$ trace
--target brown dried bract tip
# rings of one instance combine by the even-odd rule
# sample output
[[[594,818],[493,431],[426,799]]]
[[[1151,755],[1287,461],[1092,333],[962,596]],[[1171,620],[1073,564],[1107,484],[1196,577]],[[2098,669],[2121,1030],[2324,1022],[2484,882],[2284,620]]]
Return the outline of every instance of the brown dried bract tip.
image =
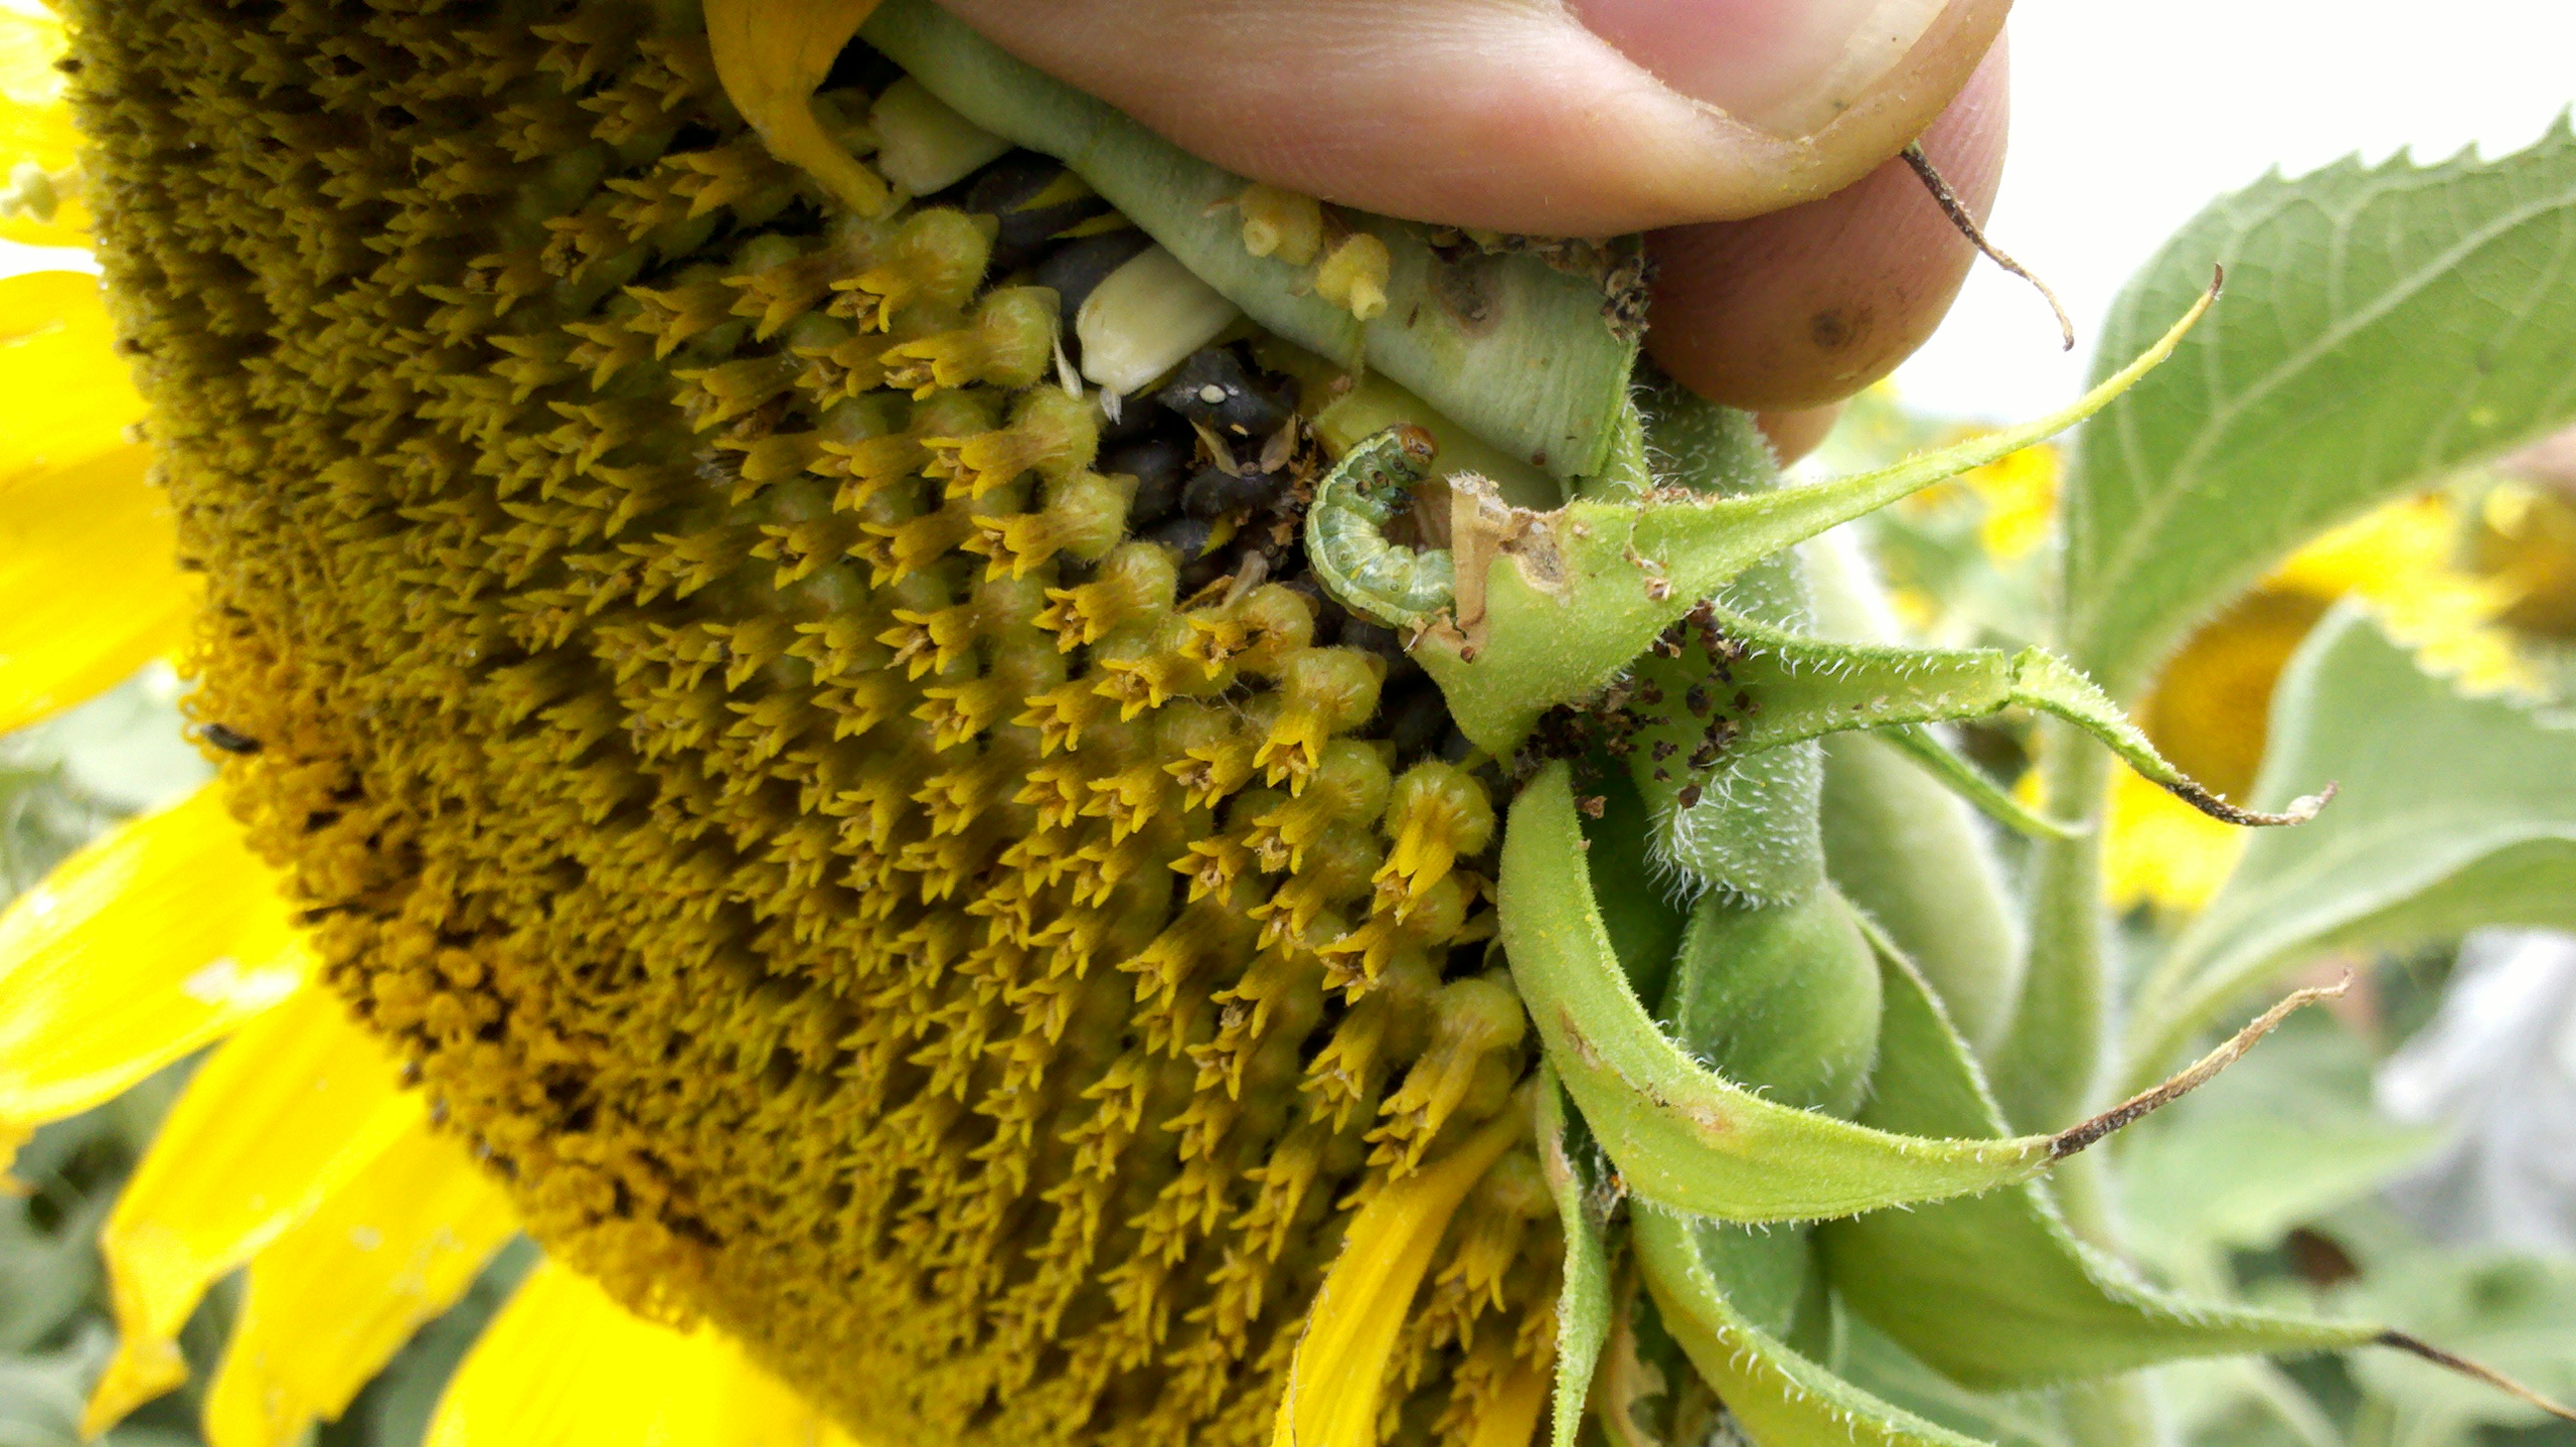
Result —
[[[2047,284],[1993,244],[1917,143],[1909,144],[1901,154],[1952,224],[1981,252],[2001,268],[2031,284],[2049,304],[2061,329],[2063,350],[2072,351],[2077,341],[2072,321],[2059,299]]]
[[[2051,1147],[2052,1160],[2070,1156],[2203,1085],[2241,1057],[2296,1010],[2313,1003],[2341,997],[2350,989],[2352,978],[2349,971],[2333,985],[2303,988],[2290,994],[2214,1050],[2167,1080],[2056,1135]]]
[[[2489,1385],[2523,1402],[2564,1421],[2576,1422],[2576,1411],[2489,1367],[2442,1349],[2404,1332],[2389,1329],[2374,1338],[2374,1343],[2400,1350]]]
[[[2163,785],[2167,790],[2207,815],[2229,823],[2247,827],[2276,827],[2303,824],[2313,819],[2339,792],[2339,784],[2331,781],[2314,794],[2295,798],[2286,810],[2276,813],[2249,810],[2229,803],[2188,778]]]

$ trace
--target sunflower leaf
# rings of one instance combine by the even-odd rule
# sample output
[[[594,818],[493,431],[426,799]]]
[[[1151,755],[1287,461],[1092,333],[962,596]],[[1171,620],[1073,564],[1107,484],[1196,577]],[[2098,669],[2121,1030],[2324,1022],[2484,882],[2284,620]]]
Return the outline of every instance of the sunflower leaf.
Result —
[[[2067,496],[2062,638],[2076,662],[2120,697],[2134,693],[2181,631],[2311,534],[2465,463],[2507,449],[2576,415],[2576,155],[2576,136],[2563,121],[2531,149],[2490,162],[2471,155],[2424,167],[2402,156],[2374,169],[2349,161],[2297,180],[2272,176],[2213,204],[2174,238],[2124,292],[2100,338],[2097,373],[2127,358],[2224,265],[2229,297],[2162,370],[2111,407],[2081,436]]]
[[[2576,924],[2576,731],[2503,700],[2467,698],[2422,671],[2358,612],[2347,609],[2322,622],[2287,670],[2275,699],[2269,756],[2255,794],[2260,802],[2324,778],[2341,782],[2337,803],[2304,828],[2258,834],[2225,886],[2148,980],[2136,1004],[2129,1054],[2131,1076],[2146,1079],[2233,999],[2279,969],[2329,948],[2433,938],[2488,923]]]

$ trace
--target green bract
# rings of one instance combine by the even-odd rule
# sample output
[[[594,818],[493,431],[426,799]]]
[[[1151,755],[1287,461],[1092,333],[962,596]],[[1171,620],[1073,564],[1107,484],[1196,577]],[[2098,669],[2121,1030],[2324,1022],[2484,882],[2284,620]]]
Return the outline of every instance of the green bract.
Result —
[[[2117,1260],[2088,1188],[2063,1205],[2040,1176],[2050,1165],[2214,1074],[2283,1011],[2162,1086],[2171,1059],[2267,975],[2329,943],[2424,936],[2491,920],[2566,922],[2576,879],[2567,821],[2529,781],[2568,775],[2566,736],[2514,709],[2457,700],[2351,617],[2324,628],[2286,690],[2263,812],[2219,799],[2169,765],[2079,662],[2132,689],[2163,643],[2270,559],[2375,497],[2576,412],[2576,336],[2576,313],[2552,303],[2515,316],[2468,394],[2390,374],[2400,323],[2541,274],[2522,239],[2576,225],[2564,132],[2512,161],[2270,182],[2183,235],[2129,300],[2108,347],[2138,336],[2149,307],[2184,316],[2062,414],[1855,479],[1784,485],[1743,420],[1653,380],[1595,431],[1616,443],[1549,508],[1463,469],[1449,471],[1448,553],[1415,553],[1378,536],[1426,468],[1381,486],[1327,480],[1307,528],[1370,562],[1321,575],[1342,602],[1405,627],[1468,738],[1519,778],[1500,857],[1501,946],[1546,1050],[1539,1129],[1567,1244],[1555,1438],[1571,1442],[1584,1385],[1614,1442],[1643,1440],[1651,1388],[1685,1359],[1745,1433],[1763,1444],[1960,1441],[1807,1356],[1835,1311],[1852,1313],[1917,1362],[1974,1391],[2095,1383],[2176,1358],[2416,1343],[2378,1326],[2172,1295]],[[2079,450],[2064,634],[2071,651],[1942,650],[1817,638],[1797,546],[1827,529],[2099,412]],[[2093,798],[2113,757],[2212,815],[2243,825],[2305,824],[2342,786],[2370,797],[2257,846],[2234,886],[2150,981],[2121,1104],[2093,1117],[2103,1000]],[[1899,756],[2039,845],[2029,971],[2011,959],[1992,884],[1920,845],[1965,836]],[[2015,801],[1925,728],[2015,707],[2055,716],[2048,811]],[[2203,307],[2177,280],[2234,265],[2237,313],[2283,317],[2305,340],[2279,356],[2280,329],[2226,325],[2186,336]],[[1953,1007],[1830,879],[1843,852],[1858,886],[1936,961]],[[2334,422],[2351,400],[2296,399],[2328,378],[2434,437]],[[1837,754],[1839,843],[1828,847],[1818,739],[1859,730],[1885,742]],[[2230,457],[2304,446],[2286,495]],[[2384,258],[2344,238],[2404,229],[2413,206],[2443,214]],[[1352,468],[1379,468],[1398,433],[1344,434]],[[2006,1090],[2001,1106],[1952,1008],[1968,1010]],[[1376,416],[1455,432],[1432,396]],[[2307,267],[2296,248],[2333,239],[2335,266]],[[1660,1410],[1680,1424],[1698,1400],[1675,1388]],[[2178,350],[2197,366],[2140,380]],[[2239,266],[2249,234],[2272,247]]]

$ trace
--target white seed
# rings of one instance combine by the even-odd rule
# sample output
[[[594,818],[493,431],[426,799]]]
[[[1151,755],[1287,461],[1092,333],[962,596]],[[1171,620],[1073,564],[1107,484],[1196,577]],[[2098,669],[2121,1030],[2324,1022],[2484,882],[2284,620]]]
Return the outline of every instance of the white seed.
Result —
[[[915,80],[907,76],[889,86],[873,103],[869,121],[878,138],[875,167],[895,184],[917,197],[944,189],[1009,151],[1010,142],[982,129],[945,104]]]
[[[1159,244],[1145,250],[1103,279],[1079,308],[1073,328],[1081,346],[1083,376],[1106,390],[1130,395],[1148,390],[1155,380],[1229,328],[1242,313]]]

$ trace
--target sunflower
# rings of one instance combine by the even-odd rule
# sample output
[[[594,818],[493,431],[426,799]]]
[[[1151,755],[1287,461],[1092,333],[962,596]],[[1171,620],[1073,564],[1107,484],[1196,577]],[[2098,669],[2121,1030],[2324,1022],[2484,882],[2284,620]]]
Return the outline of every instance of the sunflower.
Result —
[[[2409,1340],[2371,1327],[2148,1302],[2097,1276],[2034,1194],[2006,1242],[2152,1331],[2106,1356],[1992,1358],[1994,1312],[1923,1330],[1950,1249],[1920,1250],[1888,1212],[2020,1184],[2138,1111],[2010,1136],[1926,984],[1825,875],[1820,733],[2041,705],[2212,813],[2267,826],[2174,771],[2098,691],[2046,653],[1896,651],[1799,637],[1798,540],[2089,416],[2173,352],[2214,292],[2129,365],[2050,418],[1873,474],[1787,489],[1753,421],[1638,372],[1642,250],[1408,227],[1229,177],[991,47],[928,0],[73,0],[61,73],[80,146],[13,173],[10,206],[31,227],[89,216],[99,271],[11,282],[4,381],[45,403],[0,457],[0,521],[11,527],[0,723],[49,714],[174,651],[214,788],[97,842],[0,918],[0,1133],[11,1139],[212,1046],[103,1231],[121,1339],[90,1406],[93,1429],[183,1379],[175,1334],[213,1280],[243,1268],[243,1309],[205,1399],[215,1447],[296,1440],[522,1231],[546,1252],[456,1375],[434,1441],[680,1440],[1522,1447],[1551,1399],[1570,1433],[1614,1310],[1591,1186],[1743,1224],[1857,1214],[1894,1255],[1840,1286],[1967,1380],[2047,1382],[2182,1353]],[[1642,1210],[1617,1312],[1674,1311],[1672,1342],[1760,1435],[1855,1420],[1777,1340],[1817,1293],[1780,1289],[1757,1322],[1710,1292],[1707,1258],[1757,1238]],[[1655,868],[1701,885],[1664,1002],[1739,1085],[1648,1016],[1604,916],[1680,928]],[[1959,1135],[1912,1135],[1855,1122],[1863,1103],[1928,1091]],[[1803,1227],[1759,1237],[1765,1291],[1825,1260]],[[1771,969],[1807,1004],[1776,1041],[1740,1026]],[[1987,479],[2033,518],[2046,472]],[[1904,734],[1929,768],[1979,788],[1928,736]]]
[[[2475,691],[2529,690],[2538,683],[2530,660],[2507,623],[2532,586],[2503,567],[2478,567],[2465,544],[2478,508],[2440,490],[2389,503],[2312,541],[2192,635],[2165,664],[2139,719],[2160,750],[2187,772],[2232,798],[2249,793],[2264,755],[2274,685],[2313,625],[2340,599],[2358,599],[2429,669]],[[2105,888],[2119,909],[2146,904],[2173,911],[2194,911],[2212,897],[2246,845],[2242,832],[2226,829],[2124,770],[2114,779],[2106,826]]]
[[[329,1416],[522,1230],[548,1251],[453,1379],[430,1441],[994,1441],[1251,1441],[1269,1434],[1292,1371],[1351,1420],[1460,1444],[1526,1441],[1547,1395],[1559,1245],[1515,1095],[1532,1057],[1517,1000],[1487,972],[1493,796],[1401,639],[1341,610],[1296,571],[1293,528],[1339,404],[1355,430],[1402,402],[1251,325],[1064,167],[985,135],[861,47],[768,105],[724,47],[770,43],[739,9],[605,0],[479,7],[118,1],[4,19],[12,240],[95,239],[98,267],[0,281],[0,384],[18,408],[0,453],[0,729],[42,718],[173,656],[217,784],[93,843],[0,918],[0,1150],[211,1045],[102,1235],[121,1340],[89,1408],[93,1432],[184,1379],[176,1332],[213,1281],[247,1267],[242,1313],[205,1400],[215,1447],[286,1443]],[[1254,188],[1237,198],[1245,251],[1303,269],[1300,293],[1364,318],[1385,307],[1386,244],[1307,201]]]
[[[2566,454],[2576,454],[2576,438],[2562,439],[2550,469],[2536,462],[2526,476],[2508,474],[2480,498],[2471,548],[2472,566],[2506,586],[2513,600],[2500,622],[2561,644],[2576,637],[2576,465]]]
[[[2541,683],[2530,643],[2565,634],[2576,564],[2576,513],[2544,478],[2553,455],[2534,448],[2521,478],[2508,461],[2491,485],[2463,484],[2391,502],[2315,539],[2198,628],[2165,663],[2137,717],[2159,750],[2182,771],[2230,799],[2249,795],[2264,755],[2273,686],[2311,629],[2339,599],[2357,599],[2429,669],[2475,691],[2531,691]],[[2055,521],[2062,459],[2059,447],[2044,443],[1978,468],[1908,499],[1879,518],[1879,543],[1897,565],[1891,600],[1915,632],[1945,640],[2034,634],[2044,540]],[[2244,850],[2248,838],[2129,770],[2116,770],[2107,800],[2104,875],[2108,902],[2120,911],[2145,906],[2175,914],[2194,912],[2213,896]],[[1940,428],[1908,414],[1884,384],[1861,397],[1839,445],[1867,460],[1895,456],[1926,441],[1980,435],[1981,428]],[[2020,778],[2022,802],[2036,806],[2038,778]]]

